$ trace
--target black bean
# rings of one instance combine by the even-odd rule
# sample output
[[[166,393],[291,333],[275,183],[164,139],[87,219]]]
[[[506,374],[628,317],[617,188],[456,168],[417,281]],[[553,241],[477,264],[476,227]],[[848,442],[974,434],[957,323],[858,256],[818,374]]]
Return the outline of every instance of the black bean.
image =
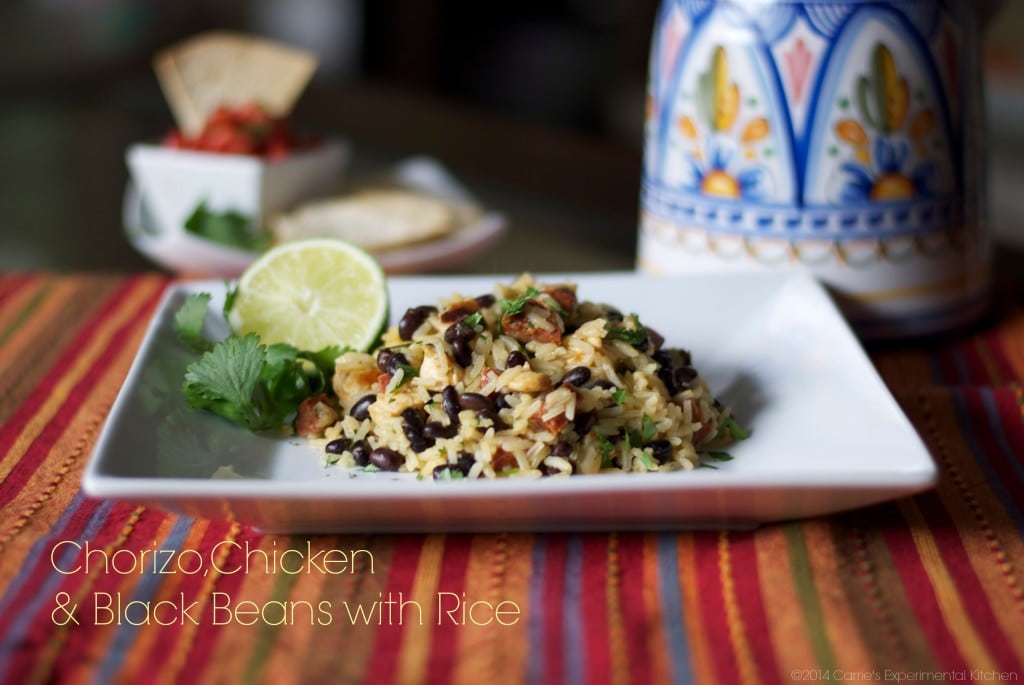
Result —
[[[489,398],[479,393],[462,393],[459,397],[460,406],[464,409],[476,410],[487,409],[492,409],[494,405]]]
[[[658,352],[663,345],[665,340],[663,336],[653,329],[649,327],[645,326],[647,337],[647,342],[648,344],[646,348],[648,354],[653,354]]]
[[[401,339],[407,341],[412,339],[414,333],[423,323],[430,314],[437,312],[437,308],[429,305],[421,306],[410,308],[404,314],[398,325],[398,332]]]
[[[448,385],[442,391],[442,409],[449,418],[453,426],[459,424],[459,413],[460,409],[458,393],[454,386]]]
[[[497,396],[494,401],[494,405],[498,410],[512,407],[507,401],[508,393],[502,393]]]
[[[568,441],[559,441],[553,448],[551,454],[560,457],[567,457],[571,455],[573,451],[573,447]]]
[[[583,366],[579,366],[569,370],[557,385],[570,384],[577,387],[581,387],[589,381],[591,377],[591,370],[587,367]]]
[[[543,476],[548,476],[561,475],[563,472],[559,469],[553,466],[547,465],[543,465],[541,470]],[[575,470],[575,466],[570,462],[570,474]]]
[[[649,446],[652,450],[652,455],[659,464],[665,464],[672,460],[673,456],[673,449],[671,443],[667,440],[658,440],[651,443]]]
[[[353,405],[349,413],[353,417],[360,421],[366,420],[369,416],[369,408],[376,400],[376,395],[371,393],[363,396]]]
[[[474,298],[481,308],[485,308],[490,307],[495,304],[496,300],[495,296],[492,294],[485,294]]]
[[[452,355],[457,364],[463,368],[469,367],[472,363],[473,350],[469,343],[464,339],[458,338],[451,343],[452,349]]]
[[[678,389],[691,389],[698,376],[697,371],[692,367],[688,366],[684,366],[674,370],[673,375],[673,381]]]
[[[369,455],[368,462],[383,471],[396,471],[405,461],[402,455],[398,452],[392,449],[381,447],[372,450]]]
[[[585,435],[593,428],[598,418],[594,412],[582,412],[576,414],[573,424],[574,431],[582,438]]]
[[[371,451],[369,444],[366,440],[362,440],[355,442],[351,449],[356,466],[365,466],[369,463],[369,459]]]
[[[471,341],[476,335],[476,331],[471,327],[467,325],[464,322],[460,321],[446,328],[443,336],[445,341],[452,345],[456,340]]]
[[[454,473],[459,471],[452,466],[447,464],[443,464],[435,467],[432,472],[432,478],[435,480],[441,480],[450,479]]]
[[[437,421],[430,421],[424,424],[422,433],[425,438],[429,440],[435,440],[439,438],[449,439],[455,436],[458,432],[459,428],[457,424],[451,424],[447,426]]]
[[[506,363],[506,369],[526,365],[528,362],[528,357],[522,352],[518,350],[514,350],[507,356]]]
[[[479,305],[473,301],[468,301],[454,305],[440,314],[440,320],[444,323],[462,322],[461,320],[473,314],[479,310]]]
[[[434,440],[424,436],[424,413],[420,410],[413,408],[408,408],[401,413],[403,431],[410,444],[413,451],[419,453],[434,445]]]
[[[475,455],[464,451],[459,453],[456,467],[465,475],[467,475],[472,467],[476,462]]]
[[[384,348],[379,351],[377,355],[376,361],[378,369],[383,373],[394,375],[401,365],[409,365],[407,357],[400,352],[396,352],[390,349]]]
[[[669,395],[675,395],[679,388],[676,386],[673,374],[672,369],[667,367],[659,367],[656,373],[657,376],[665,385]]]
[[[325,447],[325,451],[330,454],[340,454],[351,449],[352,444],[351,440],[344,438],[338,438],[327,443]]]

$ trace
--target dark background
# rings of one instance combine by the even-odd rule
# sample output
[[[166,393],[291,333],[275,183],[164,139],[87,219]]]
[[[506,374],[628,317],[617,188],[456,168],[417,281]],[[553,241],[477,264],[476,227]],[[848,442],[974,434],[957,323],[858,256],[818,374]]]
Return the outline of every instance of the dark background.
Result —
[[[131,142],[159,137],[173,125],[150,65],[155,51],[206,29],[238,29],[310,48],[320,56],[320,68],[296,110],[296,121],[311,128],[344,136],[354,142],[356,168],[369,171],[415,153],[436,155],[488,205],[508,212],[512,233],[526,222],[541,222],[608,255],[607,266],[631,266],[635,233],[648,44],[658,3],[654,0],[536,0],[513,3],[471,2],[467,0],[199,0],[134,2],[129,0],[5,0],[0,6],[0,268],[137,269],[149,266],[124,240],[120,218],[125,182],[124,150]],[[994,30],[987,49],[997,233],[1011,243],[1024,240],[1021,192],[1014,190],[1024,174],[1024,144],[1018,123],[1024,112],[1024,56],[1016,38],[1024,28],[1024,2],[1011,1]]]

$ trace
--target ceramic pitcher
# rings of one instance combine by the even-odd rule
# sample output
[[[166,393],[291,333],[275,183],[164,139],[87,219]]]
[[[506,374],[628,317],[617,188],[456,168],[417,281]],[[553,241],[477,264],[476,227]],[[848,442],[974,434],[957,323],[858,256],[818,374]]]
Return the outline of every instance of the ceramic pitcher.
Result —
[[[858,333],[869,338],[934,333],[971,321],[985,310],[989,293],[990,247],[983,206],[983,105],[979,47],[982,5],[964,0],[664,0],[655,29],[650,60],[638,267],[652,273],[691,273],[704,271],[808,269],[827,285]]]

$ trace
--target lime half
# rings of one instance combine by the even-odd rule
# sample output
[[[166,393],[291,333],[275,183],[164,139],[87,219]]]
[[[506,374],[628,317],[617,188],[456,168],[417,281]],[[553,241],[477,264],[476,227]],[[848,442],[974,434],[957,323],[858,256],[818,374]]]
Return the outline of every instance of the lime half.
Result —
[[[285,243],[271,249],[245,270],[238,282],[237,293],[227,317],[234,334],[257,333],[264,344],[288,343],[301,350],[318,351],[330,345],[338,345],[364,351],[373,345],[386,325],[388,314],[388,293],[384,273],[372,256],[352,244],[337,239],[313,239]]]

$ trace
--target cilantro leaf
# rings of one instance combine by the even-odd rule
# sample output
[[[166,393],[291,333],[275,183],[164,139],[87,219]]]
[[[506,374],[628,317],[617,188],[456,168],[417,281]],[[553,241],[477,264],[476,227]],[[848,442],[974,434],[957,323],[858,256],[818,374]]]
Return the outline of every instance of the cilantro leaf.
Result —
[[[540,291],[531,286],[517,299],[503,301],[501,309],[503,314],[509,316],[520,314],[529,300],[540,295]]]
[[[467,316],[462,319],[462,323],[471,328],[475,328],[478,324],[479,326],[483,319],[482,312],[478,311]]]
[[[227,283],[225,285],[226,289],[225,300],[222,309],[222,313],[226,321],[227,320],[234,305],[234,302],[238,294],[238,289],[237,285],[233,286]]]
[[[196,352],[205,352],[211,348],[212,344],[203,337],[202,330],[211,297],[210,293],[193,293],[188,296],[175,315],[173,323],[174,330],[180,340]]]
[[[250,230],[251,218],[236,211],[216,212],[208,209],[206,202],[202,200],[184,222],[186,231],[200,237],[225,246],[254,251],[258,251],[266,247],[266,237],[261,234],[255,234]]]
[[[647,340],[648,336],[646,328],[641,324],[637,315],[633,313],[623,321],[630,325],[624,326],[609,326],[606,330],[605,340],[620,340],[634,346],[639,346],[644,344]]]
[[[652,418],[643,412],[641,420],[641,434],[642,444],[645,445],[649,444],[657,434],[657,430]]]
[[[261,373],[266,362],[267,348],[260,344],[257,335],[249,334],[242,338],[230,337],[216,345],[187,367],[182,389],[189,404],[196,408],[208,409],[236,423],[258,430],[271,427],[265,412],[265,401],[257,391]]]
[[[732,455],[727,452],[719,451],[713,451],[705,453],[708,457],[717,461],[730,461],[734,459]]]
[[[388,387],[389,393],[395,393],[400,388],[418,375],[418,370],[410,365],[401,363],[397,365],[402,372],[401,378],[396,382],[392,382]]]
[[[617,406],[622,406],[624,403],[628,395],[627,389],[623,387],[624,388],[619,388],[612,392],[612,398]]]
[[[738,422],[732,416],[726,418],[723,425],[724,430],[727,431],[734,440],[744,440],[750,437],[750,433],[740,426]]]

